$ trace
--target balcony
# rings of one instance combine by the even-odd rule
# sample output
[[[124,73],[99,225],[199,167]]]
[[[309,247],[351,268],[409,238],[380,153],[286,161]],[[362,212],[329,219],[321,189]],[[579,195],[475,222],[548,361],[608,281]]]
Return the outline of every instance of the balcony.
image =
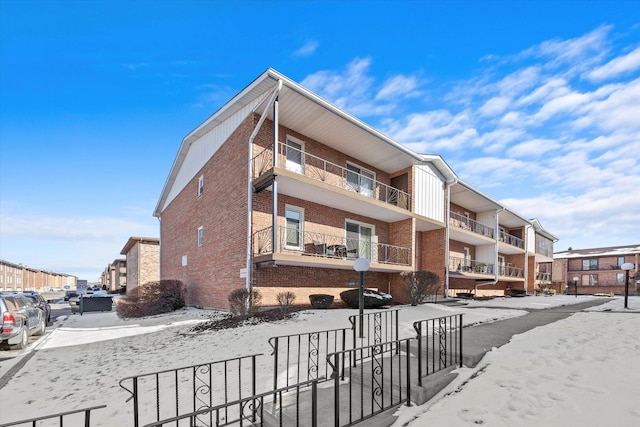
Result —
[[[409,248],[380,243],[376,243],[363,240],[343,237],[314,232],[301,231],[292,228],[278,227],[276,235],[278,240],[275,252],[272,242],[272,227],[268,227],[253,234],[252,247],[254,261],[269,261],[273,258],[266,255],[283,254],[306,259],[305,261],[298,260],[297,264],[325,264],[343,260],[352,261],[360,257],[366,258],[375,263],[391,266],[411,267],[411,252]],[[290,261],[297,258],[288,257]],[[321,262],[312,261],[314,258]]]
[[[376,180],[367,174],[351,170],[282,143],[278,143],[279,151],[276,166],[338,188],[347,190],[378,201],[407,210],[411,210],[411,198],[410,194]],[[254,179],[258,179],[273,167],[273,150],[265,149],[253,158]]]
[[[466,273],[473,274],[494,275],[494,265],[485,263],[480,261],[468,259],[457,257],[449,257],[449,272],[455,272],[462,273],[466,275]]]
[[[524,243],[523,239],[517,237],[507,233],[501,231],[499,237],[500,242],[504,242],[508,244],[509,245],[514,246],[521,249],[524,249]]]
[[[552,280],[552,275],[551,273],[541,272],[537,272],[535,278],[536,281],[545,282],[551,282]]]
[[[456,212],[450,212],[449,225],[455,229],[460,229],[472,232],[472,233],[492,239],[494,239],[495,232],[493,228],[469,218]]]
[[[524,271],[522,268],[516,267],[509,265],[498,265],[498,273],[500,277],[517,278],[521,279],[524,278]]]

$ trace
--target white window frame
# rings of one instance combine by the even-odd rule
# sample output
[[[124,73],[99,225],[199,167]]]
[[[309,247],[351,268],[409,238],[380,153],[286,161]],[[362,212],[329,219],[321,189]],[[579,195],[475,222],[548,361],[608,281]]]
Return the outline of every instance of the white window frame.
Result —
[[[284,218],[285,222],[284,239],[284,245],[286,249],[300,250],[304,250],[304,208],[298,206],[286,204],[285,207],[285,213]],[[299,238],[298,245],[291,245],[288,243],[287,234],[288,229],[287,224],[287,211],[297,212],[300,216],[299,229],[298,228]]]
[[[285,143],[285,169],[304,175],[305,165],[305,142],[294,137],[287,135]],[[294,162],[289,160],[288,157],[289,141],[300,146],[300,153],[301,157],[300,160],[300,164]],[[295,149],[294,147],[291,148]]]
[[[204,176],[202,175],[198,178],[197,189],[197,195],[198,197],[202,195],[203,194],[204,180]]]
[[[347,189],[351,190],[368,197],[375,197],[376,178],[376,174],[375,172],[357,164],[347,160],[346,165],[347,177],[349,172],[357,173],[360,178],[366,173],[371,175],[371,178],[365,176],[366,179],[371,179],[372,183],[372,188],[365,191],[362,190],[366,188],[362,184],[361,179],[359,179],[358,188],[354,189],[352,185],[348,181],[348,177],[347,180]],[[359,172],[354,171],[349,169],[349,166],[359,169]]]
[[[202,247],[204,238],[203,226],[199,226],[201,227],[198,227],[197,241],[197,245],[198,247]]]
[[[350,223],[359,226],[358,236],[360,242],[360,228],[363,227],[371,229],[371,236],[369,252],[364,258],[374,261],[373,259],[373,246],[377,244],[377,239],[376,234],[375,225],[347,218],[344,223],[345,241],[346,243],[348,237],[347,232],[347,224]],[[360,253],[363,251],[359,242],[358,254],[360,258],[364,254]]]

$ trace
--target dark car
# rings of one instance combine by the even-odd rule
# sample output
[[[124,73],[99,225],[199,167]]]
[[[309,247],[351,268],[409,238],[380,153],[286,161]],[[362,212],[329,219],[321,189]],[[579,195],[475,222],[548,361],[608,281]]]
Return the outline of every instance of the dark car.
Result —
[[[64,301],[69,301],[71,297],[72,298],[80,296],[78,295],[80,294],[76,291],[71,291],[67,290],[66,293],[64,297]]]
[[[35,305],[32,300],[20,294],[10,294],[2,293],[0,296],[0,313],[2,316],[2,323],[0,331],[0,344],[16,345],[17,348],[22,349],[26,347],[28,343],[28,339],[30,335],[43,335],[46,329],[46,325],[42,310]]]
[[[37,292],[26,291],[22,293],[22,294],[33,301],[35,305],[43,311],[44,317],[46,319],[47,325],[51,320],[51,309],[50,304],[46,301],[42,295]]]

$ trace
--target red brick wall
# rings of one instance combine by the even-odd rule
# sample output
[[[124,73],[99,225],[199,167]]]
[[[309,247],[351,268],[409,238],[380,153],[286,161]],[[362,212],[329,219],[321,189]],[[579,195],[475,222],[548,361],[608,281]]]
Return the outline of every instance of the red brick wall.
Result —
[[[245,279],[240,278],[239,270],[246,267],[247,144],[254,125],[254,116],[244,121],[189,183],[161,214],[161,275],[162,279],[177,279],[186,283],[186,301],[188,305],[228,308],[227,297],[232,288],[244,287]],[[197,230],[201,225],[204,231],[204,243],[202,247],[197,247]],[[197,182],[200,175],[204,175],[204,193],[197,197]],[[181,266],[183,254],[188,258],[188,266]]]
[[[359,274],[353,269],[346,270],[290,266],[277,266],[273,267],[261,268],[254,270],[254,285],[261,293],[263,297],[262,304],[266,306],[277,305],[277,294],[285,289],[291,290],[296,296],[295,304],[309,304],[309,294],[320,293],[334,295],[336,301],[340,301],[339,292],[359,287]],[[365,272],[364,279],[364,287],[379,290],[383,292],[388,292],[390,277],[389,273]]]

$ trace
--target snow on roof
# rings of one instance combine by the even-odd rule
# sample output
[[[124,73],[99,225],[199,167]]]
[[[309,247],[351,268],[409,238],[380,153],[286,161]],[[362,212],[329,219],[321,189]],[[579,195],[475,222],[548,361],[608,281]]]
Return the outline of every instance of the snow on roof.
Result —
[[[640,254],[640,244],[636,245],[612,247],[581,249],[574,249],[562,252],[556,252],[553,256],[554,259],[572,258],[581,258],[589,256],[618,256],[634,254]]]

